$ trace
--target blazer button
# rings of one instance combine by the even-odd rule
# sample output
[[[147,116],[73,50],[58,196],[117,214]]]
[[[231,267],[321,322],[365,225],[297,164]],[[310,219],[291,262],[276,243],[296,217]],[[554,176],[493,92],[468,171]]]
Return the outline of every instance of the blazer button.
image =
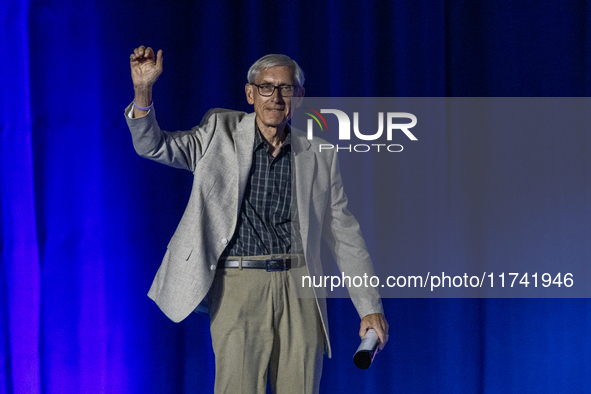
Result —
[[[215,271],[217,268],[217,266],[212,264],[210,267],[211,272],[212,271]]]
[[[227,244],[228,242],[229,241],[225,238],[224,238],[221,240],[223,244]]]

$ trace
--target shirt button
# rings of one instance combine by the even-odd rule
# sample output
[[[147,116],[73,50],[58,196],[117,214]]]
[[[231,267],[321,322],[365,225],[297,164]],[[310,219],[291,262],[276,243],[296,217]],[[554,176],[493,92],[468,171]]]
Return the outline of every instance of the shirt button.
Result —
[[[224,244],[227,244],[228,242],[229,241],[225,238],[222,238],[221,242]]]
[[[267,196],[271,196],[272,194],[272,192],[269,192],[268,191]]]
[[[217,266],[212,264],[210,267],[211,272],[212,271],[215,271],[217,268]]]

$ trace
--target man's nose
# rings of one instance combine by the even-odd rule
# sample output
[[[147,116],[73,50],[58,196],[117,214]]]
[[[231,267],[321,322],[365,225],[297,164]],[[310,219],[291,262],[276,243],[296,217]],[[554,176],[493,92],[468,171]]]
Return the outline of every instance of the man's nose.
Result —
[[[281,102],[283,101],[283,97],[282,95],[279,87],[274,87],[274,90],[271,96],[271,100],[272,100],[275,102]]]

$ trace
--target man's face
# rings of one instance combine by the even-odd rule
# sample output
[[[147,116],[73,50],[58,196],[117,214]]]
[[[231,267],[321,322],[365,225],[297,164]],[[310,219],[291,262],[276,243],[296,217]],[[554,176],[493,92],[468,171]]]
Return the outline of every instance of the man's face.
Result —
[[[254,109],[259,127],[281,127],[285,125],[291,117],[291,101],[299,97],[303,96],[304,91],[303,87],[299,88],[296,87],[293,93],[294,97],[282,97],[279,89],[275,89],[273,93],[270,97],[261,96],[256,86],[247,83],[245,89],[248,103],[254,105]],[[274,86],[289,85],[294,85],[295,81],[291,69],[284,66],[278,66],[261,70],[255,80],[255,84],[259,85],[266,84],[270,84]]]

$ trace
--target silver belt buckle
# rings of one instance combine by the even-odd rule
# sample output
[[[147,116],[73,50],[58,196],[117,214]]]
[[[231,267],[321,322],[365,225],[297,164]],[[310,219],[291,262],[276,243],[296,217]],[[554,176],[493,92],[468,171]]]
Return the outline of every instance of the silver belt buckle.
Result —
[[[286,265],[286,261],[283,259],[267,259],[266,262],[266,271],[269,272],[283,271],[287,269]]]

